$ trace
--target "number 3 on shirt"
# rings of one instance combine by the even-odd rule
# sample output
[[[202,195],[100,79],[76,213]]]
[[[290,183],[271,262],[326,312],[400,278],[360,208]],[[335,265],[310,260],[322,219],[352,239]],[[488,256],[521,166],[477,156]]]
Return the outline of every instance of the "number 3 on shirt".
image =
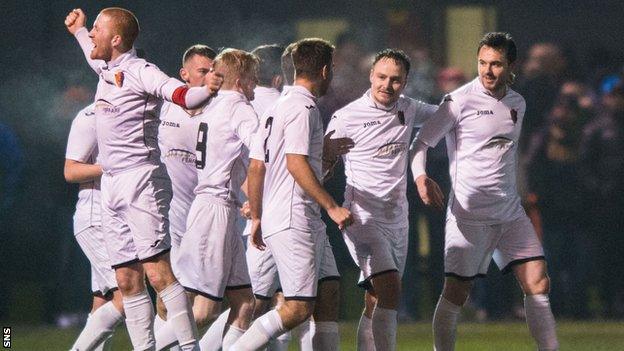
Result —
[[[206,160],[206,151],[207,137],[208,127],[207,123],[203,122],[199,124],[199,128],[197,137],[196,152],[196,159],[195,164],[197,169],[204,169]]]
[[[268,132],[266,137],[264,141],[264,145],[265,155],[264,159],[265,163],[269,163],[269,160],[270,152],[267,148],[268,139],[271,133],[272,129],[273,117],[268,117],[265,124],[265,130],[268,129]]]

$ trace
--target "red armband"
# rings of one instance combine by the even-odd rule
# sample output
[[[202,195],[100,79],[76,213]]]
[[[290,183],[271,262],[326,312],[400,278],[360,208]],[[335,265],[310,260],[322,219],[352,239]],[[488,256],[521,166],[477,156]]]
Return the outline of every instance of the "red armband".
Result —
[[[186,86],[181,86],[177,88],[173,91],[172,98],[172,102],[186,109],[187,109],[186,102],[186,97],[187,91],[190,89]]]

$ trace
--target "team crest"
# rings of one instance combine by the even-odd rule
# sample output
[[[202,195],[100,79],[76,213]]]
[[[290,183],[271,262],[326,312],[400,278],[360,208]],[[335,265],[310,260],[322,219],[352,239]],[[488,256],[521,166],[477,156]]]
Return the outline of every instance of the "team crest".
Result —
[[[116,71],[114,78],[115,76],[115,85],[119,87],[123,87],[124,77],[123,71],[118,71],[117,73]]]
[[[405,125],[405,119],[404,112],[402,111],[398,111],[397,116],[401,125]]]
[[[511,118],[514,124],[517,122],[517,111],[514,109],[512,109],[510,110]]]

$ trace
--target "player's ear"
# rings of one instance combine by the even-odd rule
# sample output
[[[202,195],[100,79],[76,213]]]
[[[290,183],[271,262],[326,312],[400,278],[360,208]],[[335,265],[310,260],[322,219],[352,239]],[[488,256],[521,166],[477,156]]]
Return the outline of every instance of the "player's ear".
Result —
[[[321,76],[323,79],[324,80],[328,79],[328,78],[330,75],[330,67],[328,65],[324,65],[322,68],[321,72]]]
[[[116,48],[122,45],[122,39],[120,35],[114,35],[112,39],[111,38],[111,43],[114,48]]]
[[[183,81],[187,83],[189,82],[189,74],[187,70],[183,67],[181,68],[180,69],[179,74]]]
[[[373,82],[373,68],[371,68],[369,76],[369,80],[372,85]]]
[[[282,75],[275,75],[272,80],[272,87],[273,87],[279,90],[283,87],[284,80]]]

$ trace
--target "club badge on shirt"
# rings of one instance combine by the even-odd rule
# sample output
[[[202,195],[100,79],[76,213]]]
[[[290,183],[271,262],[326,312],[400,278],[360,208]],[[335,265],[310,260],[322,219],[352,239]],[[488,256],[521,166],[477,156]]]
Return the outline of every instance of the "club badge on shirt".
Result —
[[[510,110],[511,118],[514,124],[516,124],[517,120],[517,111],[514,109],[512,109]]]
[[[118,87],[123,87],[124,77],[123,71],[117,71],[114,76],[115,78],[115,85]]]

